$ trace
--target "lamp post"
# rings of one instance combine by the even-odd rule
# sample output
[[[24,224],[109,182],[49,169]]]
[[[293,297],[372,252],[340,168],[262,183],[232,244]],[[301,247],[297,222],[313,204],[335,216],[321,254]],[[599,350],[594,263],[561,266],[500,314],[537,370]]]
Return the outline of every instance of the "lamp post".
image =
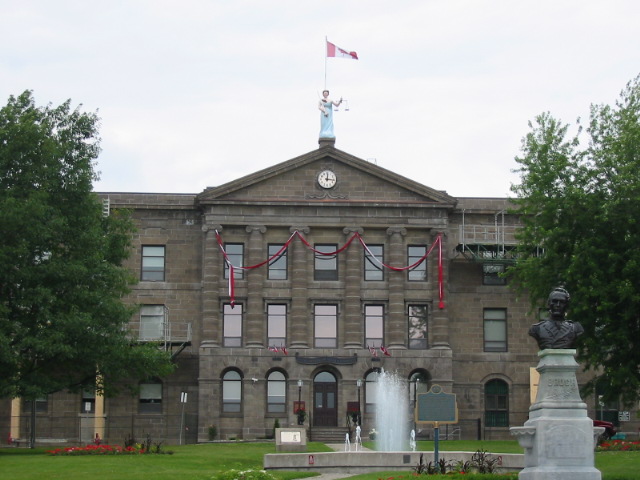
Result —
[[[297,382],[298,390],[298,400],[296,412],[298,425],[303,425],[304,423],[304,413],[301,413],[302,411],[301,396],[301,391],[303,383],[303,382],[300,378]]]
[[[361,379],[357,379],[356,386],[357,384],[357,388],[358,408],[358,425],[361,425],[361,391],[362,381]]]
[[[414,396],[413,400],[414,410],[414,431],[417,430],[417,424],[415,418],[416,418],[417,400],[417,391],[420,380],[419,376],[416,375],[414,385]]]

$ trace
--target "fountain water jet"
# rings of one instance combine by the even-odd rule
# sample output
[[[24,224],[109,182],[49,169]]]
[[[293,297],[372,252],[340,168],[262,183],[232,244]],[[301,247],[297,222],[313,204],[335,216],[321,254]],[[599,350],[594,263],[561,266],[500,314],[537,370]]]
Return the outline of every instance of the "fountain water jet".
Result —
[[[395,373],[382,370],[378,376],[376,387],[376,429],[378,433],[376,441],[378,451],[402,451],[407,450],[408,442],[408,399],[407,382]]]

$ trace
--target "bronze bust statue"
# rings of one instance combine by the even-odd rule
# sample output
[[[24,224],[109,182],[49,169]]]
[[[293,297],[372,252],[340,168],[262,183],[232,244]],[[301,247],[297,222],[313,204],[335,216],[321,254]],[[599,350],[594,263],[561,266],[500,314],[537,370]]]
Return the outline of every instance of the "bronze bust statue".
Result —
[[[556,288],[549,294],[547,305],[550,314],[550,318],[535,324],[530,327],[529,334],[536,339],[540,349],[569,349],[574,348],[578,336],[584,332],[583,328],[579,323],[565,319],[566,311],[569,303],[570,297],[569,293],[563,288]]]

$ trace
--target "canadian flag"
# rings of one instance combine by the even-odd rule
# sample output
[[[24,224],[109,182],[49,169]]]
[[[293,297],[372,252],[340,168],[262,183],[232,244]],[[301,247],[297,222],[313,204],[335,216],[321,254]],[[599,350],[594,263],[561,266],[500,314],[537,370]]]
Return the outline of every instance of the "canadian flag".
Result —
[[[358,60],[357,52],[352,51],[350,52],[341,48],[330,42],[326,40],[327,48],[327,57],[332,57],[352,59]]]
[[[280,352],[279,351],[278,347],[274,346],[270,346],[268,347],[269,351],[276,353]]]
[[[281,346],[281,349],[284,355],[288,355],[288,351],[285,346]]]
[[[375,347],[372,347],[368,345],[367,346],[370,352],[373,357],[377,357],[378,356],[377,351]]]
[[[391,355],[388,351],[386,347],[383,346],[385,345],[381,345],[380,348],[381,352],[386,356],[391,356]]]

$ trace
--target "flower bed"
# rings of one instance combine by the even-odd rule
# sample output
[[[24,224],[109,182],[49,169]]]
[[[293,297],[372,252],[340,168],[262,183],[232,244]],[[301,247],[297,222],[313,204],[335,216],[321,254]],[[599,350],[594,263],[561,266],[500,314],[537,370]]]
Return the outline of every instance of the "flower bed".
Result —
[[[613,451],[640,451],[640,441],[634,441],[614,440],[601,443],[597,448],[596,451],[600,452]]]
[[[64,455],[68,456],[91,455],[127,455],[140,454],[144,453],[144,449],[133,447],[124,447],[117,445],[99,445],[91,444],[83,447],[77,447],[79,446],[59,448],[46,451],[50,455]]]

